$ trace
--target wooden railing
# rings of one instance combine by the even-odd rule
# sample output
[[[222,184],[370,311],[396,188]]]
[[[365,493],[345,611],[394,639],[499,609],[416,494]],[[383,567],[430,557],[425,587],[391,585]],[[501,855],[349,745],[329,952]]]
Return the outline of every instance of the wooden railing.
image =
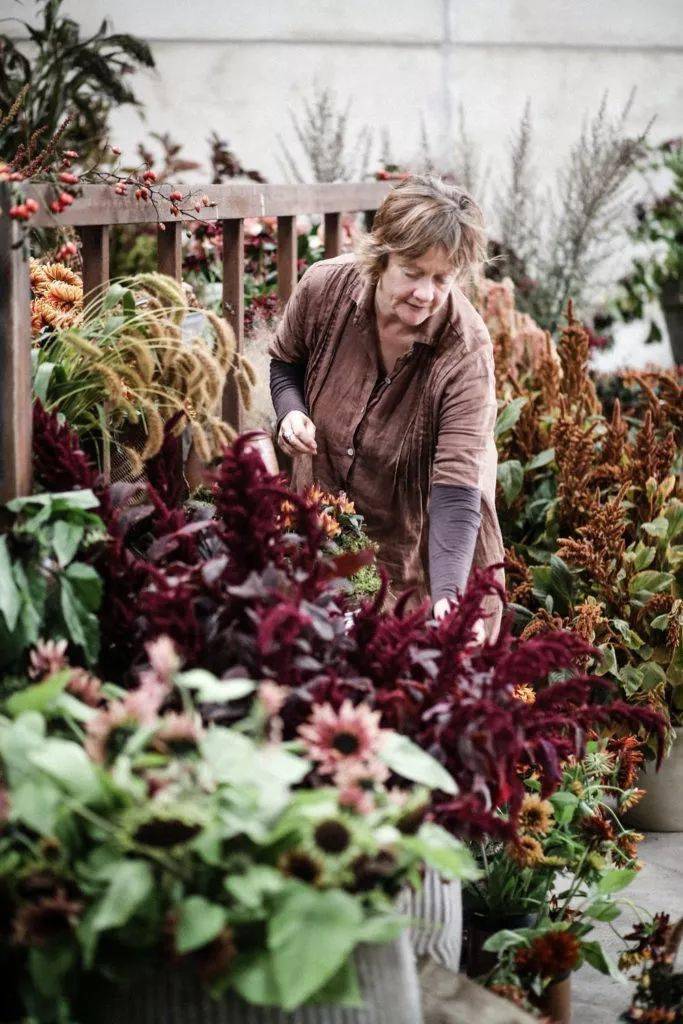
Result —
[[[364,212],[368,223],[390,187],[387,183],[296,185],[215,185],[191,189],[194,195],[207,195],[211,204],[192,215],[196,221],[221,221],[223,240],[223,313],[234,329],[240,351],[244,335],[244,218],[268,216],[277,218],[277,265],[279,298],[284,304],[297,282],[297,214],[324,214],[326,259],[340,253],[340,217],[343,212]],[[19,225],[6,215],[11,203],[9,185],[0,185],[0,404],[0,503],[31,490],[31,428],[30,299],[28,265]],[[79,232],[82,249],[84,292],[89,295],[105,288],[109,279],[109,239],[111,226],[162,222],[166,229],[158,231],[158,269],[180,281],[182,266],[181,241],[185,221],[172,214],[169,200],[157,197],[153,205],[130,196],[117,196],[108,185],[85,185],[73,204],[56,217],[48,211],[54,191],[47,185],[27,186],[23,195],[37,199],[40,209],[30,223],[36,227],[74,226]],[[231,376],[225,382],[222,416],[239,430],[242,418],[239,391]],[[168,196],[175,186],[160,185],[161,196]]]

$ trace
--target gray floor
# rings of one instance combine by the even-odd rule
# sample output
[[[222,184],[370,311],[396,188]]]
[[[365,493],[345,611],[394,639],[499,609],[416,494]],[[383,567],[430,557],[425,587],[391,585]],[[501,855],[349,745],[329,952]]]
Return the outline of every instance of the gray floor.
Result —
[[[623,895],[650,912],[666,911],[674,921],[683,916],[683,833],[649,833],[639,848],[645,865],[636,879]],[[630,988],[585,966],[573,978],[573,1024],[614,1024],[628,1004]],[[619,943],[607,924],[597,923],[595,936],[604,942],[604,948],[616,959]],[[630,908],[625,908],[614,924],[620,932],[625,932],[636,916]]]

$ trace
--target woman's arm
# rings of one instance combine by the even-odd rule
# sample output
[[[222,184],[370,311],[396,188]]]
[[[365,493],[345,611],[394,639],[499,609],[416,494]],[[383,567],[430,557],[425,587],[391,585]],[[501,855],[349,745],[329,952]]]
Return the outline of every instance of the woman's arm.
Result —
[[[433,604],[452,599],[458,591],[464,590],[471,568],[481,521],[481,498],[497,411],[492,352],[490,346],[485,346],[465,357],[443,394],[439,411],[437,442],[432,474],[430,510],[429,559],[431,594]]]
[[[316,454],[315,428],[307,413],[304,390],[305,375],[308,356],[307,333],[308,294],[310,283],[306,273],[290,297],[269,350],[271,356],[270,373],[270,385],[271,397],[276,414],[278,444],[288,455],[305,454]]]
[[[432,603],[435,605],[444,598],[452,600],[465,589],[472,563],[481,520],[481,492],[479,488],[457,485],[434,484],[432,488],[429,510],[429,567]]]

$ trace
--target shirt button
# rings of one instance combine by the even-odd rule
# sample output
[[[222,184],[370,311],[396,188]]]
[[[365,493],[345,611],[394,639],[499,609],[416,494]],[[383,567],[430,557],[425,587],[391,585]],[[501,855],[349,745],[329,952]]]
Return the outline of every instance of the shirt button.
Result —
[[[351,457],[354,455],[354,449],[351,447],[350,446],[347,450],[347,455]]]

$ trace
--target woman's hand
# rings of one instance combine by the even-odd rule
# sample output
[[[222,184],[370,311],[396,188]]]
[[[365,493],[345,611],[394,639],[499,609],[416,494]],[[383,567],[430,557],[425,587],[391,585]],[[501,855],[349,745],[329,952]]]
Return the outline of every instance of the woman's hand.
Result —
[[[449,598],[442,598],[435,603],[433,609],[434,618],[438,621],[442,620],[451,610],[452,604]],[[484,625],[484,620],[480,618],[476,622],[473,629],[473,642],[477,645],[483,645],[486,639],[486,635]]]
[[[287,414],[282,420],[278,435],[278,443],[283,452],[290,456],[305,454],[313,455],[317,453],[317,445],[315,439],[316,428],[311,420],[306,414],[295,410]]]

